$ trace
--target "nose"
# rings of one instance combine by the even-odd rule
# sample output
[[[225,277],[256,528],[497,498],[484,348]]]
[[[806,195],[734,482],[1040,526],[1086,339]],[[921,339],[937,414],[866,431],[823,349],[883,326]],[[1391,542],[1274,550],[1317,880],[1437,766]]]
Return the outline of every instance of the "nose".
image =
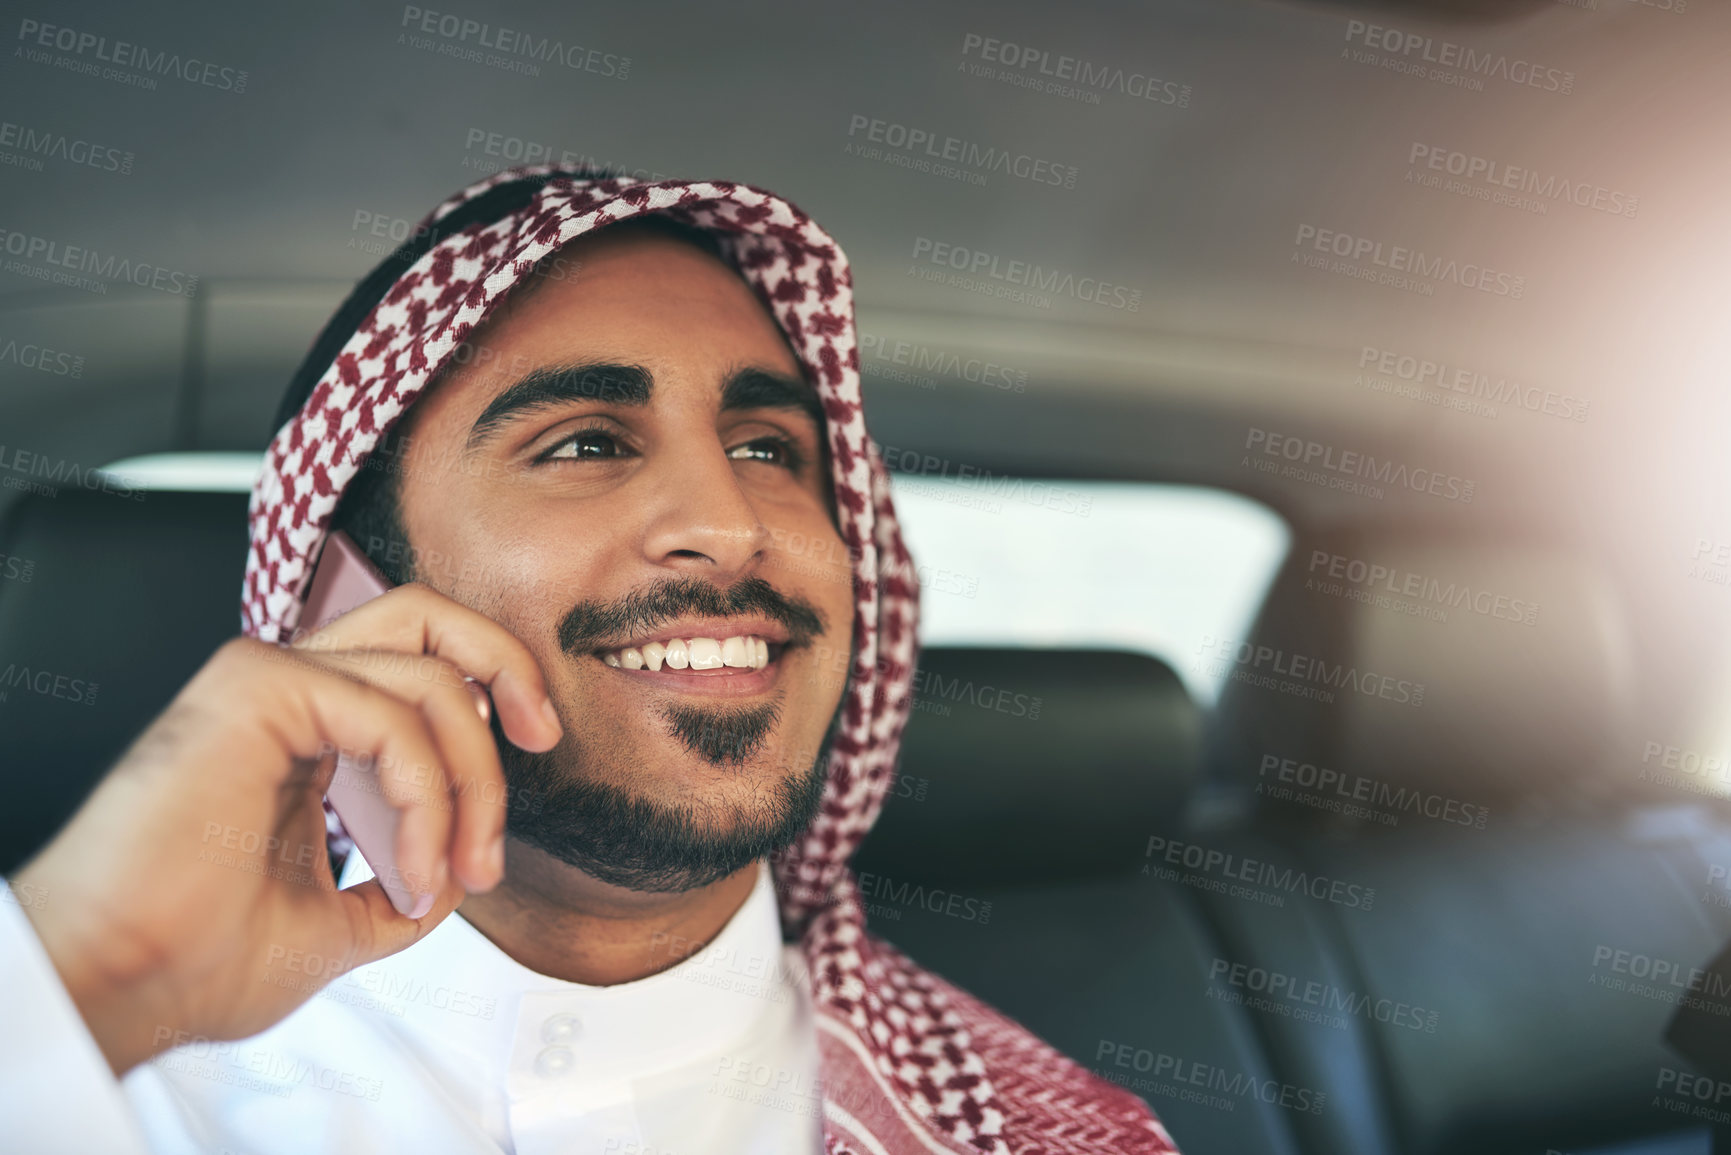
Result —
[[[771,538],[718,438],[711,438],[700,450],[670,455],[659,464],[651,498],[651,510],[644,537],[644,557],[653,564],[726,584],[748,573],[766,554]]]

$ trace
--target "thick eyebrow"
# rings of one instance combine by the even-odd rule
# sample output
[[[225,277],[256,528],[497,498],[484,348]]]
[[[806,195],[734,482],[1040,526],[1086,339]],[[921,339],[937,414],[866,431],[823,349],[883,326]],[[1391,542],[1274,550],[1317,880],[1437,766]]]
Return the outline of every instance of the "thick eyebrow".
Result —
[[[580,365],[538,368],[510,386],[492,401],[472,425],[464,450],[470,453],[499,432],[510,421],[525,414],[575,401],[600,401],[621,406],[640,407],[648,405],[654,388],[653,376],[640,366],[611,363],[585,363]],[[821,433],[824,427],[824,410],[815,389],[801,377],[791,377],[748,366],[733,371],[723,383],[720,407],[724,412],[768,408],[807,412]]]
[[[824,410],[816,391],[804,378],[786,376],[761,369],[747,367],[733,371],[723,385],[720,407],[722,411],[768,408],[803,411],[811,417],[821,436],[824,426]]]
[[[654,382],[648,371],[639,366],[610,363],[588,363],[579,365],[536,369],[510,386],[492,401],[474,423],[466,441],[465,452],[472,451],[498,432],[510,420],[528,413],[575,401],[601,401],[623,406],[640,407],[648,405]]]

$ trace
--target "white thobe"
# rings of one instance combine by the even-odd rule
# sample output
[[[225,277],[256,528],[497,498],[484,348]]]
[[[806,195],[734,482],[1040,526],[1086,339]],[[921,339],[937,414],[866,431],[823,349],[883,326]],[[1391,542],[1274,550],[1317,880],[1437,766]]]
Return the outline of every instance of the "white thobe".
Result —
[[[9,1149],[34,1152],[271,1153],[402,1151],[531,1155],[706,1155],[735,1152],[812,1153],[821,1151],[823,1106],[810,987],[800,948],[783,944],[770,872],[764,863],[749,898],[710,944],[657,975],[612,987],[592,987],[547,977],[518,964],[456,913],[407,951],[343,975],[273,1028],[238,1043],[189,1040],[114,1080],[19,905],[52,898],[0,888],[0,1125]],[[328,961],[275,952],[262,981],[320,982]],[[656,946],[678,958],[687,945],[671,940]],[[366,875],[365,864],[344,873],[344,886]]]

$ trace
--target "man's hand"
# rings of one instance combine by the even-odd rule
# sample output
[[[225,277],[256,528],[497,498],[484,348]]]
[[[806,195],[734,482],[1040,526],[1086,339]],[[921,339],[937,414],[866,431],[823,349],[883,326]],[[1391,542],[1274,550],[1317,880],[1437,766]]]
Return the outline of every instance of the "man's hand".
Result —
[[[116,1075],[189,1035],[218,1039],[244,1038],[276,1023],[336,976],[410,946],[443,920],[469,892],[489,890],[502,878],[505,786],[485,703],[462,678],[466,673],[488,687],[506,736],[524,750],[549,750],[563,733],[529,649],[498,624],[418,584],[383,594],[288,648],[237,638],[218,650],[120,760],[63,831],[14,880],[47,900],[25,908],[51,959]],[[339,892],[330,874],[321,801],[340,752],[376,757],[382,792],[402,814],[396,846],[397,868],[411,889],[436,895],[431,912],[414,921],[398,913],[376,879]]]

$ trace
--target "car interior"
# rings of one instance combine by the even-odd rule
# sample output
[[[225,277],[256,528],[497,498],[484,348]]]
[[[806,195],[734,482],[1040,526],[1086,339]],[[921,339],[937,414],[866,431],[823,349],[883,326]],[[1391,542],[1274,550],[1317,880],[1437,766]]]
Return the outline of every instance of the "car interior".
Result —
[[[509,75],[397,44],[401,13],[325,3],[245,14],[188,2],[148,15],[108,2],[69,4],[57,17],[253,64],[247,93],[130,90],[23,60],[1,79],[12,121],[105,140],[135,156],[126,173],[8,161],[0,346],[0,873],[13,871],[53,836],[128,745],[238,625],[248,497],[284,386],[329,313],[442,195],[504,165],[564,157],[645,176],[715,176],[774,188],[822,220],[853,261],[868,423],[888,462],[922,586],[922,645],[914,706],[888,804],[854,861],[874,932],[1152,1106],[1184,1152],[1200,1155],[1669,1155],[1730,1149],[1731,1094],[1667,1041],[1667,1026],[1731,934],[1731,500],[1724,155],[1715,138],[1731,110],[1731,11],[1700,0],[1093,0],[1081,6],[751,6],[745,17],[681,3],[612,10],[517,2],[497,16],[575,29],[633,61],[629,77]],[[48,284],[20,232],[196,274],[192,295],[130,283]],[[918,131],[1051,161],[1071,186],[918,149]],[[1027,288],[997,274],[1015,260],[1135,294]],[[86,686],[78,696],[32,691],[39,672]],[[1159,76],[1137,98],[1109,69]]]

